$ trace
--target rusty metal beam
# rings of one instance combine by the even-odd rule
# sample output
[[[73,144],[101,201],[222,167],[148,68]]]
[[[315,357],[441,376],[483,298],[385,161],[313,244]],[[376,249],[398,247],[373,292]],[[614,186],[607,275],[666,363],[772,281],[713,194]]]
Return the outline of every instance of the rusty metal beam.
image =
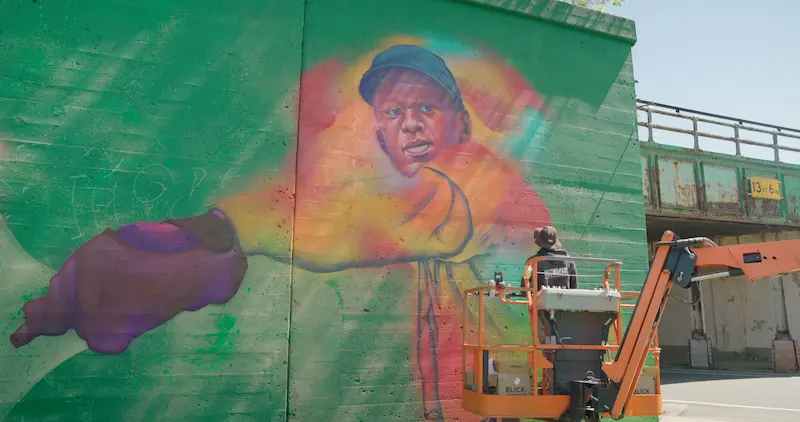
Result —
[[[712,217],[697,216],[671,215],[658,214],[648,211],[646,217],[647,236],[649,240],[657,240],[665,230],[671,230],[681,233],[681,237],[695,237],[702,236],[713,237],[761,233],[770,231],[793,230],[800,230],[800,224],[771,224],[747,222],[743,218],[737,221],[727,220],[722,220]]]

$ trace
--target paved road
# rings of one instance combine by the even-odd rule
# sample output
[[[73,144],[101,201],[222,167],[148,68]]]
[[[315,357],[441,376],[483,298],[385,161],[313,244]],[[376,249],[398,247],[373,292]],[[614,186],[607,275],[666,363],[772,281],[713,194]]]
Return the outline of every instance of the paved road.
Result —
[[[722,371],[709,371],[662,369],[662,393],[664,400],[665,414],[661,422],[770,422],[779,421],[783,422],[800,421],[800,375],[782,375],[771,373]]]

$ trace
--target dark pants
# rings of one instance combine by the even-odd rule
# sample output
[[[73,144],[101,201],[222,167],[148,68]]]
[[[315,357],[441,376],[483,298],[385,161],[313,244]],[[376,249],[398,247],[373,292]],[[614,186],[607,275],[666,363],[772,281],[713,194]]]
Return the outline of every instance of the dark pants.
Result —
[[[539,344],[545,344],[553,334],[551,325],[547,311],[539,311],[538,316],[538,322]],[[555,352],[551,349],[543,351],[544,356],[552,363],[553,361],[554,353]]]

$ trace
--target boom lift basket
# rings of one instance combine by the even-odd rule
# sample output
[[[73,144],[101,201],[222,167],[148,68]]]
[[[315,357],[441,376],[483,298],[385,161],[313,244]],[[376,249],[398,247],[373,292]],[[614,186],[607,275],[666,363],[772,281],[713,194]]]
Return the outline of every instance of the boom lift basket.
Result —
[[[620,261],[608,259],[551,256],[528,259],[525,283],[529,286],[535,284],[539,261],[557,260],[605,264],[602,287],[591,289],[563,289],[545,286],[538,293],[535,288],[489,285],[465,290],[463,297],[463,372],[462,407],[484,417],[507,418],[529,418],[573,421],[592,420],[586,401],[579,399],[590,395],[602,372],[603,359],[615,354],[620,346],[609,343],[609,338],[622,339],[622,310],[636,305],[623,303],[637,298],[640,292],[623,292],[620,288]],[[486,306],[527,307],[532,335],[524,344],[490,344],[486,330]],[[652,376],[649,383],[635,392],[626,411],[626,416],[657,416],[663,413],[658,368],[659,350],[656,334],[649,352],[653,353],[655,366],[647,368]],[[552,335],[540,342],[541,323],[548,324]],[[496,356],[523,355],[523,359],[510,362]],[[470,301],[477,302],[477,310],[470,311]],[[607,416],[608,412],[602,411],[593,414]],[[647,384],[647,378],[641,378],[640,384]],[[613,272],[614,279],[612,288],[610,281]]]
[[[512,288],[502,283],[465,290],[463,312],[463,361],[464,379],[461,407],[478,415],[497,417],[599,422],[601,417],[620,419],[626,416],[659,416],[663,409],[658,368],[660,352],[657,329],[672,287],[691,288],[697,281],[743,275],[751,281],[800,271],[800,240],[788,240],[721,246],[704,237],[681,239],[668,229],[657,244],[650,270],[640,292],[625,292],[620,289],[620,261],[561,256],[533,257],[525,264],[531,268],[530,277],[526,271],[525,288]],[[540,291],[530,288],[538,271],[537,263],[543,260],[606,263],[602,288],[562,290],[544,288]],[[532,337],[529,345],[490,344],[485,329],[487,303],[491,305],[526,306],[529,314]],[[490,353],[519,352],[528,357],[523,362],[498,368],[494,387],[489,368]],[[477,339],[468,339],[471,326],[469,299],[478,300]],[[556,341],[539,342],[540,318],[555,322],[550,326]],[[653,355],[654,382],[643,386],[645,365],[649,354]],[[622,312],[626,308],[634,308],[624,334],[621,327]],[[723,267],[721,272],[699,275],[699,269]],[[617,344],[606,342],[612,324]],[[611,269],[615,272],[614,289],[609,284]],[[614,355],[609,363],[600,359]],[[636,299],[636,305],[621,302]]]

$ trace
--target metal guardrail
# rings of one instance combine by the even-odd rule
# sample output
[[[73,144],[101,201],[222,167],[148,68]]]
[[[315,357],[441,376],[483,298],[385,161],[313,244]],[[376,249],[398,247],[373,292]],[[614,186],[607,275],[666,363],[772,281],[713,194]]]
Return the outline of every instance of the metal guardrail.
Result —
[[[786,151],[800,153],[800,129],[797,129],[704,112],[637,99],[637,109],[646,113],[646,122],[639,121],[637,125],[648,128],[648,142],[658,143],[653,134],[654,129],[693,136],[694,149],[701,150],[700,143],[700,138],[707,138],[731,142],[735,144],[735,156],[742,156],[742,144],[760,147],[771,148],[774,152],[774,162],[782,162],[780,151]],[[663,124],[653,123],[653,115],[660,115],[692,121],[692,129],[684,129]],[[726,128],[732,132],[732,137],[698,130],[698,123],[707,124]],[[746,138],[741,136],[742,130],[770,135],[772,139],[771,143]],[[780,140],[789,140],[798,147],[792,147],[781,144]]]

